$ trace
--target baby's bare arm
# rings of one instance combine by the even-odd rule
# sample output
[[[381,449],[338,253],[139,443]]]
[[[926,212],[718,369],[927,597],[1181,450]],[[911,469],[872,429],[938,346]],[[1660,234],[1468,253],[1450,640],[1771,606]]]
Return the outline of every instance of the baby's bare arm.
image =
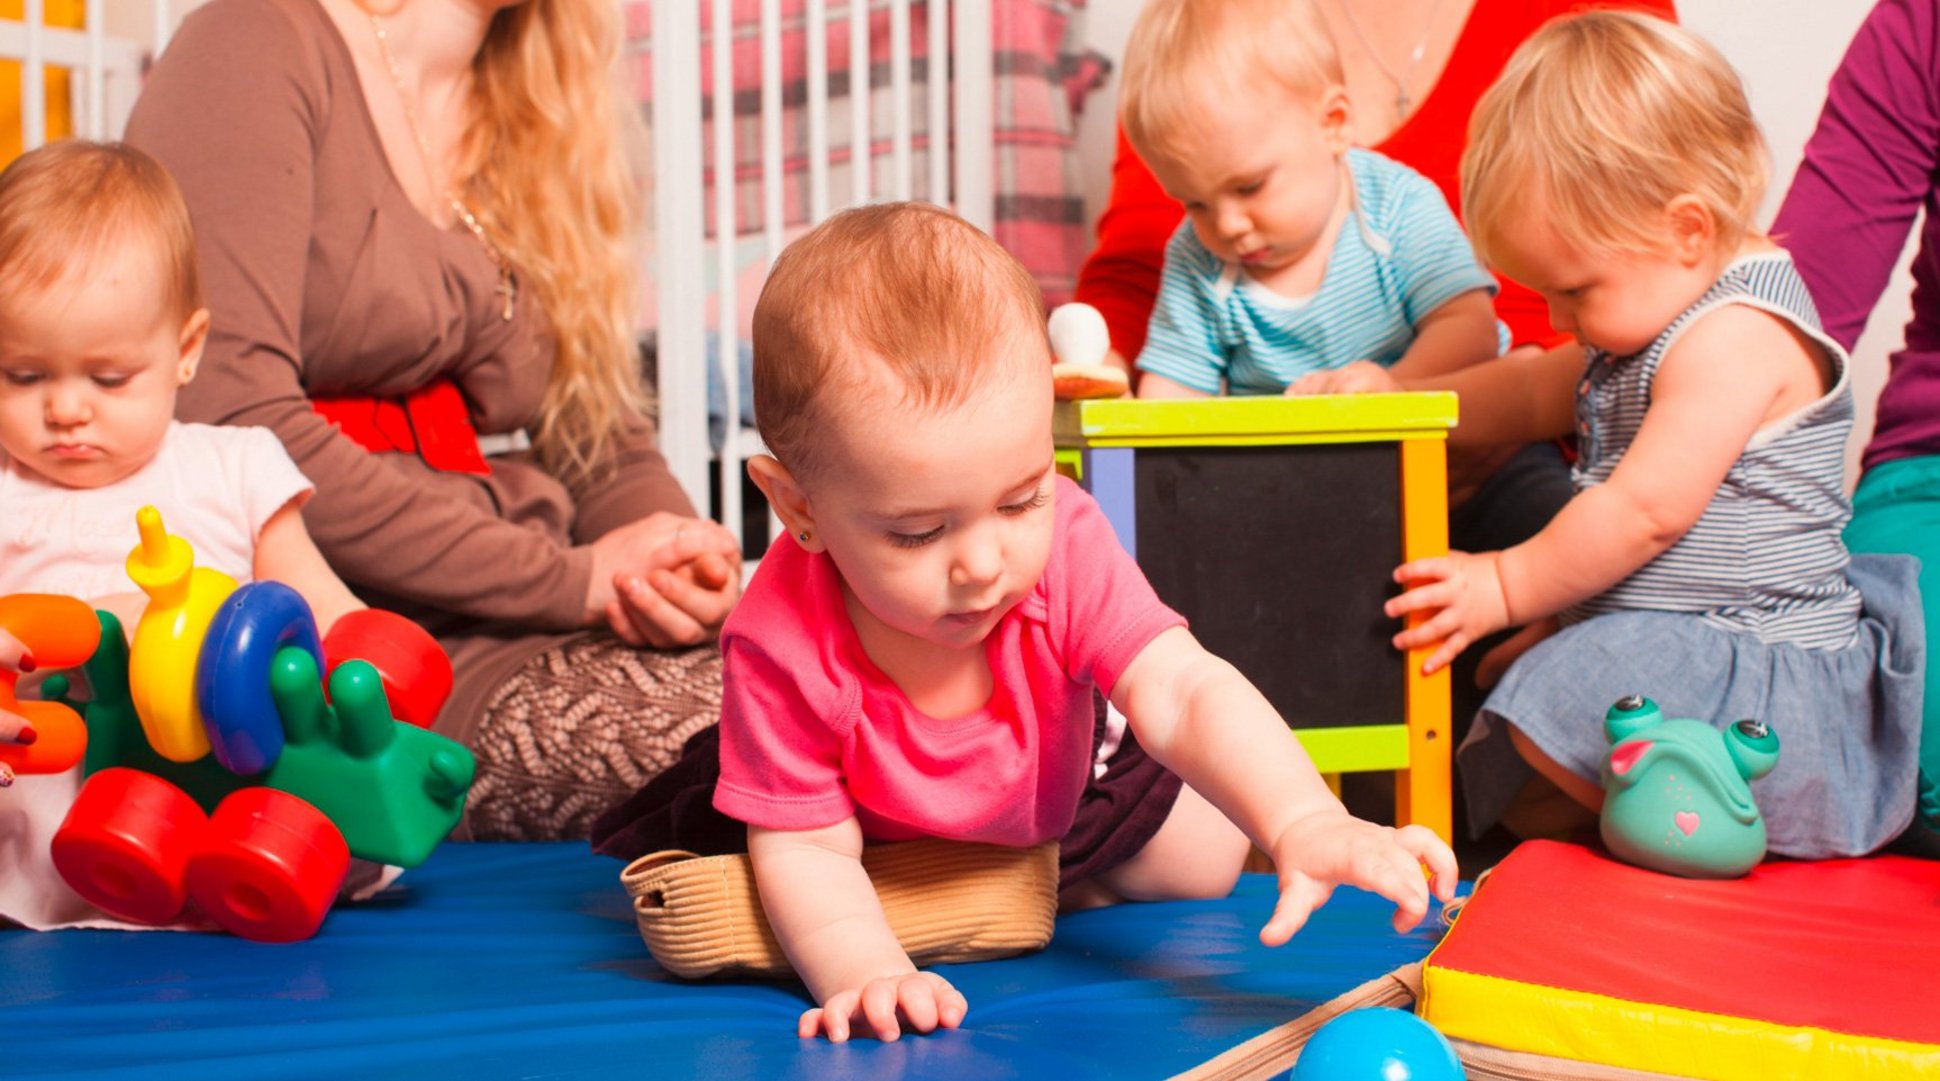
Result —
[[[918,1032],[959,1025],[968,1005],[957,991],[935,974],[919,973],[889,927],[876,893],[860,861],[864,837],[854,817],[827,828],[797,831],[749,828],[749,853],[761,899],[771,930],[818,1005],[804,1014],[797,1030],[802,1037],[825,1034],[836,1043],[847,1039],[855,1022],[866,1023],[865,1033],[884,1040],[895,1040],[904,1024]]]
[[[1457,295],[1430,312],[1417,323],[1415,340],[1390,370],[1397,379],[1405,382],[1438,376],[1461,370],[1497,356],[1499,343],[1493,302],[1487,290],[1476,289]]]
[[[319,629],[326,633],[341,615],[367,607],[349,589],[330,566],[310,537],[301,517],[301,501],[292,499],[269,518],[258,537],[252,572],[256,581],[277,581],[294,588],[311,607]]]
[[[1273,946],[1286,941],[1340,881],[1377,891],[1398,903],[1397,926],[1411,926],[1426,913],[1431,888],[1418,871],[1424,861],[1434,873],[1433,891],[1445,899],[1452,895],[1457,873],[1453,853],[1429,831],[1416,826],[1400,832],[1353,819],[1329,791],[1285,721],[1259,691],[1230,664],[1210,654],[1182,627],[1161,633],[1136,656],[1112,690],[1112,700],[1126,715],[1144,748],[1203,795],[1274,859],[1280,876],[1281,901],[1261,938]]]

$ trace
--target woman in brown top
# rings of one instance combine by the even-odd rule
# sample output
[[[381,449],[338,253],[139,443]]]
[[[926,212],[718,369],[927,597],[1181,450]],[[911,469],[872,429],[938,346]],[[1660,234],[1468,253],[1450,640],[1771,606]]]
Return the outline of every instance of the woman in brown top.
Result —
[[[620,13],[611,0],[405,0],[374,9],[361,0],[215,0],[190,14],[152,73],[126,134],[174,172],[193,212],[213,322],[200,376],[179,399],[181,419],[272,428],[318,489],[304,518],[337,572],[373,604],[406,612],[440,635],[457,669],[457,686],[437,725],[479,755],[466,825],[475,837],[583,836],[590,818],[664,767],[685,737],[718,717],[717,628],[740,592],[739,555],[725,529],[697,518],[655,448],[633,342],[631,234],[637,202],[614,79]],[[529,432],[531,451],[482,458],[475,435]]]

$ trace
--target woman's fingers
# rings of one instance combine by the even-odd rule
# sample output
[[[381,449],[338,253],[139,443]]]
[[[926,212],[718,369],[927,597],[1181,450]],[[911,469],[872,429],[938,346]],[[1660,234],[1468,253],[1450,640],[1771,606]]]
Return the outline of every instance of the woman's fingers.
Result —
[[[30,653],[22,642],[4,628],[0,628],[0,667],[10,668],[22,673],[34,672],[36,665]]]
[[[616,583],[620,615],[631,629],[631,634],[616,627],[616,632],[631,644],[665,648],[695,645],[707,640],[709,632],[700,622],[657,590],[645,579],[636,575],[623,575]],[[678,578],[660,572],[656,577]]]

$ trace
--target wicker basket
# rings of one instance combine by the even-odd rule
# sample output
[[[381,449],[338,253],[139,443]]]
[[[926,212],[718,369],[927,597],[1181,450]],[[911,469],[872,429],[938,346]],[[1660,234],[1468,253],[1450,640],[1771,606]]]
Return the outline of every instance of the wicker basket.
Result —
[[[1043,948],[1051,938],[1057,908],[1059,848],[1051,841],[1026,849],[960,842],[921,840],[866,847],[861,860],[877,891],[891,929],[916,965],[987,960]],[[654,959],[670,973],[687,979],[719,974],[791,975],[793,970],[768,925],[760,905],[751,865],[745,855],[703,857],[672,849],[644,856],[627,866],[620,879],[632,898],[640,931]]]

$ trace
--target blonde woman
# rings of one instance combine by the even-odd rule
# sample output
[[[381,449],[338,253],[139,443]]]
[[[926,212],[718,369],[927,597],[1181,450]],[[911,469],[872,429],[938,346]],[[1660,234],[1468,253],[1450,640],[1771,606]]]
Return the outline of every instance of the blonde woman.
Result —
[[[437,726],[477,751],[480,767],[465,823],[473,836],[510,839],[583,835],[592,816],[660,770],[687,736],[717,718],[720,693],[715,633],[740,592],[739,554],[723,529],[697,517],[656,450],[633,339],[630,247],[641,186],[627,155],[626,112],[615,85],[619,8],[608,0],[386,0],[215,0],[190,15],[153,71],[127,134],[175,173],[195,218],[213,324],[200,377],[179,401],[181,419],[271,427],[318,489],[304,516],[320,547],[343,578],[373,603],[411,613],[441,637],[457,669],[457,687]],[[485,458],[477,437],[528,433],[531,451]]]

